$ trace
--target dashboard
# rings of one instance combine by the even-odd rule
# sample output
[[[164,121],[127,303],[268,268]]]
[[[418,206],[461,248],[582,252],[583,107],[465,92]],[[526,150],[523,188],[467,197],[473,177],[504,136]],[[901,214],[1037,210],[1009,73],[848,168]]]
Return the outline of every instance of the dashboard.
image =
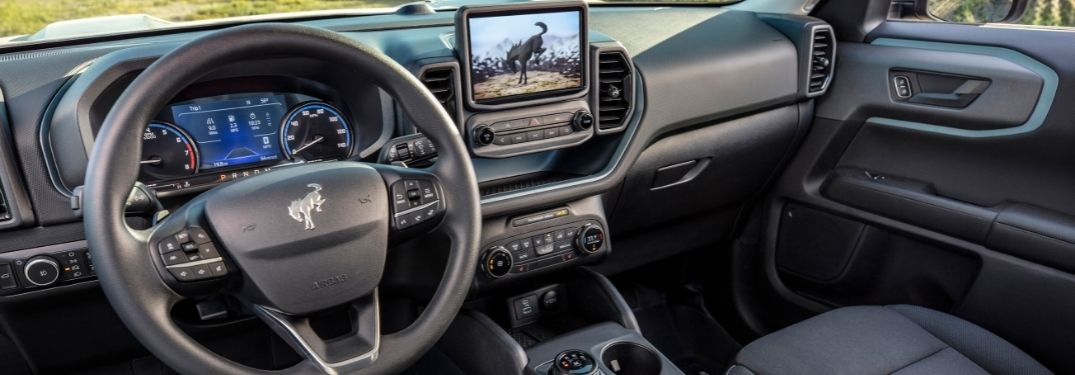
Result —
[[[273,168],[289,164],[338,160],[351,156],[355,143],[351,117],[334,105],[303,94],[273,92],[231,94],[199,98],[172,103],[158,115],[157,120],[148,124],[142,135],[143,142],[140,181],[159,191],[173,191],[224,182],[269,171]]]
[[[331,30],[386,54],[423,83],[453,121],[469,152],[477,177],[484,223],[475,295],[485,295],[524,280],[534,280],[581,264],[626,268],[674,254],[655,244],[667,238],[688,238],[727,224],[716,214],[759,191],[785,151],[783,140],[792,140],[801,117],[811,113],[803,83],[800,41],[755,13],[716,7],[667,7],[599,5],[581,9],[527,2],[460,10],[421,12],[405,7],[394,13],[292,21]],[[421,168],[436,162],[437,150],[387,92],[346,66],[283,56],[222,65],[178,93],[148,123],[129,134],[142,140],[140,180],[166,210],[180,207],[204,191],[241,179],[305,164],[331,165],[340,160]],[[10,133],[0,137],[0,302],[96,289],[95,272],[86,244],[77,200],[98,129],[125,88],[157,58],[213,30],[209,28],[54,46],[46,50],[9,51],[0,56],[0,125]],[[438,280],[444,238],[402,243],[392,252],[383,289],[420,299]],[[103,357],[114,354],[93,344],[116,333],[87,323],[78,337],[60,345],[25,346],[29,356],[51,359],[57,351]],[[30,260],[52,257],[65,266],[46,282],[25,277]],[[38,334],[32,328],[54,324],[56,320],[24,315],[12,334],[26,343]],[[541,34],[542,46],[531,49],[530,64],[504,65],[512,46],[519,46]],[[40,361],[41,368],[64,374],[79,363]],[[153,220],[135,213],[128,222],[135,229],[152,226]],[[482,26],[518,25],[503,33],[482,31]],[[509,37],[483,47],[481,38],[489,34]],[[537,90],[519,83],[520,78],[543,87]],[[71,304],[58,302],[50,308],[60,312]],[[742,145],[761,142],[767,146],[747,149]],[[423,205],[421,196],[402,205]],[[98,305],[105,312],[109,307],[98,294]],[[538,19],[547,13],[563,19]]]

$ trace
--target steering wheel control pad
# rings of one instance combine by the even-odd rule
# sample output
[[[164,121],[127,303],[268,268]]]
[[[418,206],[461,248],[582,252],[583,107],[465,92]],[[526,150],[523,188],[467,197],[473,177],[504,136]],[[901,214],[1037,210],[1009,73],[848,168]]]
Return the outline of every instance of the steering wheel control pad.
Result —
[[[389,226],[388,193],[381,175],[373,168],[361,163],[340,162],[303,165],[280,170],[239,181],[207,193],[205,217],[226,252],[242,271],[245,281],[241,294],[255,303],[268,306],[287,314],[305,314],[346,303],[368,294],[376,288],[383,273]]]

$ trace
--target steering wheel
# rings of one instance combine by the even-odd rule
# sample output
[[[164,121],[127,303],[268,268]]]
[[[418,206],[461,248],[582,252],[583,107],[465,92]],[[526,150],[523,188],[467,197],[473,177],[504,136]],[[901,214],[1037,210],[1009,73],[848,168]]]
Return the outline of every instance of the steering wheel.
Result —
[[[414,362],[437,341],[457,314],[473,281],[480,235],[480,205],[475,176],[460,134],[442,107],[415,77],[381,52],[328,30],[285,24],[256,24],[221,30],[192,41],[160,58],[137,76],[112,107],[97,136],[89,162],[83,198],[85,230],[100,284],[119,317],[144,346],[171,368],[189,374],[243,374],[266,373],[301,374],[365,374],[398,373]],[[138,175],[142,132],[158,110],[166,105],[178,92],[217,67],[234,62],[281,56],[308,58],[336,64],[368,79],[388,93],[439,150],[439,160],[429,169],[410,169],[348,161],[294,165],[243,179],[204,192],[148,230],[131,229],[124,221],[124,204]],[[279,372],[246,367],[215,354],[187,336],[171,318],[171,308],[184,298],[219,292],[231,294],[246,305],[303,357],[302,362]],[[377,291],[390,243],[435,231],[443,232],[452,242],[441,284],[419,317],[407,329],[382,335]],[[352,331],[341,337],[322,339],[310,324],[310,314],[343,306],[350,309]]]

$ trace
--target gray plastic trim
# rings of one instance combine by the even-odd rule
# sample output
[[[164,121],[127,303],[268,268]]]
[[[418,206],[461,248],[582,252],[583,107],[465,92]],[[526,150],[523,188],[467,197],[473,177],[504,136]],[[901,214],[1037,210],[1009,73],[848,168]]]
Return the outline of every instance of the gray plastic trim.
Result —
[[[866,119],[866,124],[871,124],[904,128],[933,133],[972,138],[1000,137],[1026,133],[1034,131],[1040,128],[1048,114],[1053,103],[1058,86],[1059,78],[1056,72],[1046,65],[1022,53],[1006,48],[961,44],[922,41],[901,39],[879,38],[870,43],[876,45],[959,52],[992,56],[1007,60],[1023,67],[1039,75],[1044,82],[1039,99],[1027,121],[1021,125],[1009,128],[984,130],[974,130],[962,129],[941,125],[924,123],[881,117],[871,117]]]

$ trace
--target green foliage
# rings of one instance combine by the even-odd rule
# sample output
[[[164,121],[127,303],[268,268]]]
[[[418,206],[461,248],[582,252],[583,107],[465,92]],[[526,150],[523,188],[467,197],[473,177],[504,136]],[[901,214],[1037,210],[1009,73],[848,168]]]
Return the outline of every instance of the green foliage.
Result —
[[[170,21],[189,21],[284,12],[353,8],[392,7],[409,1],[406,0],[0,0],[0,37],[12,35],[29,34],[37,31],[51,22],[92,17],[144,13],[156,17]]]
[[[1003,19],[1008,14],[1012,4],[1012,0],[929,0],[928,7],[931,14],[946,21],[966,23],[980,23],[997,22]],[[1016,23],[1025,25],[1046,26],[1059,26],[1068,27],[1075,26],[1075,0],[1029,0],[1026,12]]]

